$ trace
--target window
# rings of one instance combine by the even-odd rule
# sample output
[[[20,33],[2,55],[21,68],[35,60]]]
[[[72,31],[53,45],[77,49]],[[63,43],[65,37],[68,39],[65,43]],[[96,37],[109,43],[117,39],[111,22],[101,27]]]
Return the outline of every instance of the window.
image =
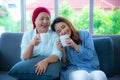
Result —
[[[7,32],[20,32],[21,30],[21,24],[20,19],[21,21],[20,17],[21,19],[20,6],[20,0],[1,0],[0,3],[0,33]]]
[[[119,24],[120,20],[119,16],[120,14],[120,7],[119,9],[120,5],[120,0],[94,0],[94,33],[97,34],[120,34],[120,22]]]
[[[52,20],[51,21],[55,18],[55,15],[59,16],[57,15],[65,17],[71,20],[78,30],[79,29],[89,29],[89,0],[83,0],[85,1],[81,0],[34,0],[33,2],[29,3],[30,0],[28,0],[26,7],[27,14],[26,18],[27,16],[27,24],[26,28],[29,29],[31,29],[32,25],[31,27],[32,23],[31,25],[31,18],[32,12],[36,7],[41,6],[47,7],[51,12],[52,16]],[[55,11],[56,9],[57,11]],[[56,12],[56,14],[54,13]]]
[[[90,30],[91,33],[98,34],[120,34],[120,29],[119,24],[120,20],[119,16],[120,12],[120,7],[119,9],[120,4],[120,0],[0,0],[0,33],[7,32],[19,32],[28,30],[32,29],[32,24],[31,19],[32,13],[35,8],[39,6],[43,6],[48,8],[50,10],[52,18],[51,21],[57,16],[62,16],[67,18],[72,21],[72,22],[75,26],[77,29],[81,29]]]

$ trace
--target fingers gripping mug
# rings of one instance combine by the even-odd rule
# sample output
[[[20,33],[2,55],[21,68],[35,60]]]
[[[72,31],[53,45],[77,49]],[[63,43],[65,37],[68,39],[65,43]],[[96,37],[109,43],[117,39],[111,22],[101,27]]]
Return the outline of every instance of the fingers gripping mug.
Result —
[[[60,38],[61,44],[62,42],[63,47],[68,46],[68,45],[65,40],[67,37],[68,39],[68,35],[66,33],[65,35],[61,35]]]

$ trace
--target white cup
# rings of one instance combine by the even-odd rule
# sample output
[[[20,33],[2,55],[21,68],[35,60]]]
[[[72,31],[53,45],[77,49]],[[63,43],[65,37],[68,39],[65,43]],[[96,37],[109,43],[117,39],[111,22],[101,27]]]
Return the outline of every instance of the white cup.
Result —
[[[48,44],[49,38],[49,34],[47,33],[40,33],[40,42],[45,45]]]
[[[67,37],[68,39],[68,35],[66,34],[67,35],[62,35],[60,36],[60,40],[63,46],[63,47],[68,46],[68,45],[65,40]]]

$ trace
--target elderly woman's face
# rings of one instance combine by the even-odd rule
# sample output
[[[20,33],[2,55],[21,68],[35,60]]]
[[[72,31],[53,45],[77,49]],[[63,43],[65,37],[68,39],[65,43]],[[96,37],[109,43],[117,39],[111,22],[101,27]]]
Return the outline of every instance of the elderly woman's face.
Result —
[[[50,25],[50,17],[46,12],[43,12],[39,13],[35,21],[36,28],[38,33],[45,33],[48,29]]]
[[[59,36],[62,35],[69,34],[67,35],[71,36],[71,31],[69,27],[66,23],[62,22],[58,22],[60,23],[56,23],[54,27],[55,27],[55,31],[57,32]]]

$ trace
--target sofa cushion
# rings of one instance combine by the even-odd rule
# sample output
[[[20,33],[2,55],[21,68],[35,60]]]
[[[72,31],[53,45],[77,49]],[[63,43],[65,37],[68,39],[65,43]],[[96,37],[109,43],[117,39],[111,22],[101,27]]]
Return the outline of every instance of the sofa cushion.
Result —
[[[112,39],[109,37],[102,37],[100,38],[96,38],[92,39],[94,40],[95,49],[98,55],[98,56],[100,63],[100,69],[105,72],[107,76],[111,76],[114,75],[114,57],[113,44]]]
[[[21,61],[14,65],[11,70],[10,70],[8,74],[19,79],[32,80],[53,80],[59,77],[59,73],[61,68],[61,64],[60,61],[52,64],[49,64],[47,70],[41,75],[37,75],[35,72],[35,66],[37,63],[38,62],[43,59],[45,58],[40,56],[27,60]]]
[[[2,71],[6,71],[10,70],[10,69],[13,65],[19,61],[20,61],[20,46],[23,33],[16,33],[6,32],[2,34],[0,38],[0,70]]]
[[[111,38],[113,42],[114,54],[114,58],[115,64],[114,62],[115,66],[115,73],[120,74],[120,63],[119,65],[120,61],[120,34],[104,34],[106,35],[102,34],[100,35],[93,35],[93,37],[110,37]]]

